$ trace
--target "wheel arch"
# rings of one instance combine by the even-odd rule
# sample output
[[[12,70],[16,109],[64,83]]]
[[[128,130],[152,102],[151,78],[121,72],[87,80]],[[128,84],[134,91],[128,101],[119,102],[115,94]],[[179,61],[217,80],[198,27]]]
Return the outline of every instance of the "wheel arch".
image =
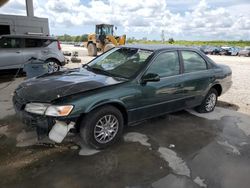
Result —
[[[44,61],[47,61],[52,60],[56,62],[61,66],[62,66],[61,62],[56,58],[55,57],[51,57],[49,58],[48,58]]]
[[[87,42],[87,46],[88,48],[89,44],[94,44],[95,45],[97,44],[93,41],[89,41]]]
[[[88,41],[87,44],[87,48],[89,44],[94,42],[92,41]]]
[[[85,110],[80,116],[78,119],[78,123],[79,122],[83,119],[84,119],[84,115],[85,116],[90,112],[98,108],[108,105],[110,105],[116,108],[121,112],[123,117],[125,127],[128,123],[128,113],[126,108],[123,102],[116,100],[109,101],[109,100],[107,101],[103,101],[95,104],[85,109]]]
[[[218,96],[220,96],[222,93],[222,88],[221,84],[217,83],[218,84],[214,84],[211,88],[217,89],[215,90],[218,92]]]

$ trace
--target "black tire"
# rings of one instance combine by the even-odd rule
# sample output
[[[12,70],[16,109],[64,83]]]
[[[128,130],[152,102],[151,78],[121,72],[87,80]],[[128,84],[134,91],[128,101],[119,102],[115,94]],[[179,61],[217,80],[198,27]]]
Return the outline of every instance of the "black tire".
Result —
[[[196,111],[200,113],[208,113],[213,111],[217,103],[218,95],[218,93],[216,89],[212,88],[210,90],[204,99],[201,105],[197,107],[196,106]],[[212,102],[208,100],[212,100],[214,102]],[[212,103],[209,103],[210,102]]]
[[[91,56],[96,56],[97,54],[97,48],[95,44],[91,43],[89,43],[87,47],[88,49],[88,55]]]
[[[83,119],[80,126],[80,134],[84,142],[91,147],[95,148],[96,149],[104,149],[118,141],[120,139],[123,132],[124,122],[122,113],[116,108],[110,105],[107,105],[100,107],[88,113]],[[103,135],[97,138],[97,134],[101,134],[102,130],[107,131],[109,135],[110,134],[109,130],[104,130],[105,128],[102,129],[100,128],[99,123],[104,117],[104,120],[106,116],[115,117],[118,123],[117,126],[118,127],[114,134],[112,139],[102,143],[101,138],[103,136],[107,137],[106,133],[102,134]],[[110,123],[106,128],[108,129],[107,127],[111,128],[110,127]],[[97,133],[97,129],[100,129],[98,131]],[[108,136],[108,139],[110,139],[112,136],[109,138]]]
[[[60,70],[60,65],[59,61],[58,61],[54,59],[48,59],[44,62],[48,65],[48,73],[51,73],[56,72]]]

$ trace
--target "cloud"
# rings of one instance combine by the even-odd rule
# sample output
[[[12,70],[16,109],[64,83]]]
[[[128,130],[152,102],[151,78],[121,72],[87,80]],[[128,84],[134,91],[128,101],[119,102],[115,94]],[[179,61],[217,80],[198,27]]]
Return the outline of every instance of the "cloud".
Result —
[[[100,23],[111,23],[122,27],[128,33],[140,33],[159,36],[163,29],[167,36],[171,36],[184,39],[197,39],[201,40],[210,39],[250,39],[250,17],[249,13],[250,5],[246,0],[235,1],[237,0],[229,0],[229,3],[221,1],[209,0],[211,1],[200,0],[198,4],[195,0],[187,1],[181,0],[177,1],[155,0],[134,0],[131,3],[126,0],[107,0],[103,1],[99,0],[91,0],[84,4],[79,0],[34,0],[35,16],[48,17],[50,22],[50,26],[55,30],[63,28],[68,28],[72,26],[93,25]],[[24,1],[20,0],[12,0],[6,6],[0,9],[0,13],[5,13],[9,11],[16,12],[19,14],[25,13],[24,8]],[[176,10],[172,12],[171,10],[174,5]],[[241,15],[236,14],[240,9]],[[177,9],[181,10],[178,13]]]

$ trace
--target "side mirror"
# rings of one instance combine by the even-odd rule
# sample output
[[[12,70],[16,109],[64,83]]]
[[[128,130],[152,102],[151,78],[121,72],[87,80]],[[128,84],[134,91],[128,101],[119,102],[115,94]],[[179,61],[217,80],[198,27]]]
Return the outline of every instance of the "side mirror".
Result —
[[[143,76],[142,75],[141,82],[141,83],[146,84],[144,83],[151,82],[156,82],[160,81],[160,78],[158,74],[153,73],[149,73],[147,74]]]

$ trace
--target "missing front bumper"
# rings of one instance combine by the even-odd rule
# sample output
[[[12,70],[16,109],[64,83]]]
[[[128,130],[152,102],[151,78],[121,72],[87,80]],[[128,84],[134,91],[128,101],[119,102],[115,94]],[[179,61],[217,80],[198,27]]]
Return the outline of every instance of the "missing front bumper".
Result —
[[[56,143],[61,143],[66,136],[70,130],[70,129],[74,128],[75,124],[75,122],[70,122],[68,125],[66,122],[60,121],[56,121],[56,122],[53,126],[49,133],[49,138],[53,141],[58,142]]]

